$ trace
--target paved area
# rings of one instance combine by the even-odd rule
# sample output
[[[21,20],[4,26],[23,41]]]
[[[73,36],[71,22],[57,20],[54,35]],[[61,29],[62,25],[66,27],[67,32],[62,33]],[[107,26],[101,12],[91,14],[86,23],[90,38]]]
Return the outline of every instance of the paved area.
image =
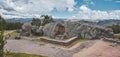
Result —
[[[7,51],[21,53],[33,54],[46,56],[51,57],[120,57],[120,47],[115,47],[111,46],[111,43],[102,41],[100,40],[96,40],[96,41],[94,40],[81,43],[79,43],[72,47],[68,49],[59,47],[57,46],[49,45],[39,44],[35,42],[28,40],[7,40],[7,43],[4,47],[4,51],[9,50]]]
[[[4,49],[9,51],[12,52],[16,52],[20,53],[18,52],[22,53],[33,54],[39,55],[43,55],[51,57],[72,57],[72,53],[67,50],[63,49],[50,46],[42,45],[40,45],[34,42],[26,40],[7,40],[7,44],[5,45]]]

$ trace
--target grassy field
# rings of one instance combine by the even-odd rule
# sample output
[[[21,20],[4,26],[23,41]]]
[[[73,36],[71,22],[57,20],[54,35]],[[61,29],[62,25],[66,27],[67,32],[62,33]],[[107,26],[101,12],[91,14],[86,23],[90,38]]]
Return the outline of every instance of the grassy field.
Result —
[[[6,30],[4,33],[5,38],[12,37],[16,36],[17,34],[16,30]]]
[[[120,39],[120,34],[114,34],[116,38]]]
[[[74,42],[67,46],[65,47],[69,48],[77,44],[77,43],[86,41],[88,40],[79,39],[75,41]]]
[[[8,53],[4,54],[7,56],[4,57],[45,57],[47,56],[35,55],[28,54],[22,53]]]

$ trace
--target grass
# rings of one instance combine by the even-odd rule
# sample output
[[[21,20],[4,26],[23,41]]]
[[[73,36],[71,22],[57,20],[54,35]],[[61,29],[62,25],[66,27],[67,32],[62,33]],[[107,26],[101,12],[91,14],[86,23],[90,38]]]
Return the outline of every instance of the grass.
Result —
[[[32,37],[39,38],[50,38],[47,36],[34,36]]]
[[[4,57],[45,57],[47,56],[35,55],[28,54],[22,53],[5,53],[6,56]]]
[[[120,39],[120,34],[114,34],[116,38]]]
[[[75,41],[68,46],[65,47],[69,48],[77,44],[77,43],[86,41],[88,41],[83,39],[79,39]]]
[[[14,32],[9,33],[9,32],[11,31],[6,31],[4,32],[9,34],[7,34],[5,35],[6,39],[8,37],[13,37],[17,35],[17,32],[15,30],[11,30]]]

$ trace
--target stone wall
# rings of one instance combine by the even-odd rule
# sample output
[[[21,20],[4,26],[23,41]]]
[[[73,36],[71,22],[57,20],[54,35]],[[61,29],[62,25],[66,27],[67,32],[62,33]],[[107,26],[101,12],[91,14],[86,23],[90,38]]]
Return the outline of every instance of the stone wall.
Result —
[[[74,42],[74,41],[78,39],[77,37],[72,37],[74,38],[71,38],[67,40],[59,40],[46,38],[40,38],[40,40],[46,42],[54,44],[62,45],[63,46],[67,46]]]
[[[107,41],[120,44],[120,40],[118,39],[106,38],[102,39],[105,41]]]

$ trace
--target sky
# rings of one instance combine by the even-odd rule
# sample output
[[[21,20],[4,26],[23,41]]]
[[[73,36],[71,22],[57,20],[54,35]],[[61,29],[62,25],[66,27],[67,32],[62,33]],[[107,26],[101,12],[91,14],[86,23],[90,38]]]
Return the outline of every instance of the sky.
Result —
[[[49,15],[54,17],[52,18],[60,18],[75,19],[89,19],[93,20],[104,19],[120,19],[120,0],[0,0],[0,15],[7,19],[8,18],[40,18],[40,15]]]

